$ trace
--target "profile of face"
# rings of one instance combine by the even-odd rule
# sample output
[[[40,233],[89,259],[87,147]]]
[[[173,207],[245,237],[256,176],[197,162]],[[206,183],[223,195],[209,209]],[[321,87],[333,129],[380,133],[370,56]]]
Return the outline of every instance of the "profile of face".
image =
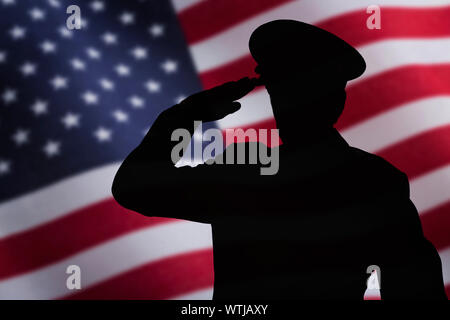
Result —
[[[346,97],[345,92],[346,82],[340,74],[339,66],[332,62],[319,65],[284,65],[280,63],[276,65],[257,65],[255,71],[260,77],[269,95],[275,119],[283,141],[325,128],[333,126],[343,109]]]

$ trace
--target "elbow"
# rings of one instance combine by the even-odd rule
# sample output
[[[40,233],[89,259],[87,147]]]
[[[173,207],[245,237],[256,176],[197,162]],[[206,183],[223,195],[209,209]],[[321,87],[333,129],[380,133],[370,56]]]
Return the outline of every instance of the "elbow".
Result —
[[[149,212],[146,202],[143,196],[139,191],[132,187],[133,183],[131,182],[126,182],[130,180],[124,178],[121,174],[120,168],[114,179],[112,184],[111,191],[112,195],[114,199],[120,206],[124,208],[141,214],[148,217],[153,216]]]
[[[111,192],[114,199],[120,204],[121,204],[123,196],[123,194],[119,184],[117,182],[115,178],[114,180],[111,188]]]

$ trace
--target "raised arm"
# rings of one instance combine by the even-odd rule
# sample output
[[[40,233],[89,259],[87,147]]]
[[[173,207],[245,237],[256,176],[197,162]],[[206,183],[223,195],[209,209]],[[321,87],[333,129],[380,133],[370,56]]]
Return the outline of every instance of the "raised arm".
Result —
[[[172,149],[177,142],[171,141],[172,132],[180,128],[188,130],[192,136],[194,130],[193,126],[195,120],[206,122],[220,119],[240,109],[240,104],[235,101],[254,89],[254,84],[248,77],[235,82],[229,82],[217,87],[193,95],[187,98],[180,103],[166,110],[160,114],[139,146],[131,152],[122,164],[115,177],[112,187],[112,193],[117,202],[124,207],[148,216],[159,216],[177,218],[203,222],[211,221],[199,210],[195,210],[195,206],[198,205],[198,190],[193,187],[208,183],[208,177],[204,172],[210,168],[205,166],[176,168],[171,157]],[[187,140],[185,146],[189,145]]]

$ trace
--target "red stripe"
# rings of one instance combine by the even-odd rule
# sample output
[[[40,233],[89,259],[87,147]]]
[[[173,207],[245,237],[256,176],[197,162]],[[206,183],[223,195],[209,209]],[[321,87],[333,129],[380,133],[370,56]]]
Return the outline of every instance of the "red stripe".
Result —
[[[176,296],[213,286],[214,281],[212,249],[206,249],[175,256],[150,263],[121,274],[106,281],[88,288],[76,294],[66,297],[66,299],[81,299],[85,300],[96,299],[169,299]]]
[[[450,94],[450,64],[442,64],[438,65],[411,65],[391,70],[369,78],[350,86],[346,89],[347,93],[347,99],[345,108],[343,113],[337,124],[337,129],[343,129],[400,105],[418,99],[437,95]]]
[[[199,3],[181,12],[178,17],[185,34],[188,43],[193,44],[224,30],[257,14],[293,0],[207,0]]]
[[[335,17],[318,24],[318,26],[323,28],[343,38],[353,45],[358,46],[385,39],[400,38],[426,38],[448,36],[450,35],[450,25],[447,17],[450,16],[450,7],[428,9],[409,9],[387,8],[383,8],[383,24],[381,30],[370,30],[361,26],[365,26],[367,15],[364,10]],[[248,55],[218,67],[201,73],[200,76],[204,88],[210,88],[224,82],[240,78],[244,76],[250,76],[254,74],[255,63],[251,56]]]
[[[408,175],[410,180],[433,169],[446,165],[450,163],[450,125],[446,125],[438,127],[415,136],[377,152],[377,154],[384,158]]]
[[[134,230],[176,220],[165,218],[149,218],[120,207],[112,198],[71,213],[59,219],[50,222],[46,224],[0,240],[0,280],[36,269],[57,261],[102,242]]]
[[[424,233],[427,239],[439,250],[449,246],[450,244],[450,234],[449,230],[450,222],[450,200],[440,206],[420,215],[421,220]],[[449,268],[450,266],[442,266],[445,268]]]
[[[353,45],[358,45],[379,40],[387,36],[391,38],[400,37],[436,37],[448,35],[450,31],[450,26],[446,21],[450,11],[450,7],[444,6],[436,8],[406,8],[384,7],[382,11],[382,28],[376,31],[365,28],[368,15],[362,6],[359,10],[340,15],[318,22],[318,26],[339,36]],[[239,0],[208,0],[199,3],[179,14],[178,16],[188,42],[191,45],[215,35],[258,14],[284,4],[293,0],[248,0],[244,2]]]
[[[391,38],[441,37],[450,35],[450,25],[447,18],[450,14],[450,5],[436,8],[404,8],[382,7],[382,22],[381,29],[377,30],[373,30],[366,28],[366,23],[368,15],[364,9],[330,18],[325,21],[321,21],[318,26],[337,35],[354,46],[359,46],[384,39]]]
[[[450,299],[450,285],[446,285],[445,288],[448,299]]]

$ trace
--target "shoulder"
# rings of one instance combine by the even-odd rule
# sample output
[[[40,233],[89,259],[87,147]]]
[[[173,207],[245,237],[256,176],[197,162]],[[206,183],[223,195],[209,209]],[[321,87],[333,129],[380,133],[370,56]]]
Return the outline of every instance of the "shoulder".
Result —
[[[362,200],[367,206],[367,214],[376,217],[376,226],[385,230],[392,230],[389,228],[393,228],[398,232],[411,232],[416,235],[420,235],[421,231],[420,226],[420,222],[417,210],[410,198],[410,188],[407,175],[383,158],[359,149],[351,147],[351,152],[357,163],[358,177],[357,178],[364,190],[359,190]]]
[[[365,178],[371,184],[378,187],[382,187],[387,192],[395,191],[396,195],[399,192],[409,196],[409,183],[407,175],[385,159],[379,156],[354,147],[350,147],[350,151],[352,159],[352,165],[361,177]]]

